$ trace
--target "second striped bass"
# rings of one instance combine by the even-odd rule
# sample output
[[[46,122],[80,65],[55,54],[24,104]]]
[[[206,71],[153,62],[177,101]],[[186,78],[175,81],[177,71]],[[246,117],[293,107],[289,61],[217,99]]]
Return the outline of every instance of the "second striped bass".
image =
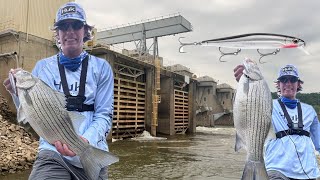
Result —
[[[243,64],[245,68],[241,77],[238,83],[233,109],[234,115],[234,125],[236,129],[236,139],[235,150],[237,151],[242,148],[246,149],[247,157],[245,166],[241,180],[267,180],[268,178],[264,162],[263,154],[264,144],[271,126],[272,104],[272,99],[270,90],[256,63],[249,59],[246,59]]]

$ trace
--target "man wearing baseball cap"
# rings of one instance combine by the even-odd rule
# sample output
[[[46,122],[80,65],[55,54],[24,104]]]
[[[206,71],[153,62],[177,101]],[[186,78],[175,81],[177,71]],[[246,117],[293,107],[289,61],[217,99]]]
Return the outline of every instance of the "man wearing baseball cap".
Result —
[[[272,139],[265,143],[265,157],[264,155],[265,164],[268,174],[270,180],[315,179],[320,176],[320,174],[316,157],[314,153],[316,151],[320,152],[320,127],[318,117],[313,107],[307,104],[300,102],[296,97],[297,92],[301,91],[303,82],[300,78],[298,70],[294,65],[289,64],[279,69],[278,77],[275,82],[279,97],[278,99],[273,100],[272,121],[273,128],[275,132],[276,138]],[[238,65],[234,70],[234,75],[238,82],[241,77],[244,69],[243,65]]]
[[[106,139],[112,125],[114,81],[112,68],[107,61],[89,54],[83,50],[83,44],[92,38],[91,32],[92,26],[88,25],[84,9],[78,4],[73,2],[69,2],[60,7],[56,15],[56,21],[53,29],[56,35],[56,42],[60,50],[58,54],[38,61],[32,72],[33,75],[41,79],[53,89],[66,94],[66,109],[69,111],[76,111],[86,118],[82,122],[80,119],[73,123],[75,131],[83,141],[88,142],[91,146],[108,152],[108,147]],[[93,179],[87,175],[97,168],[102,168],[97,175],[101,179],[107,179],[107,166],[104,162],[104,157],[100,158],[98,164],[93,163],[88,169],[84,169],[80,161],[79,156],[72,151],[67,144],[57,141],[51,144],[40,136],[39,151],[31,173],[29,179],[32,180],[55,179]],[[8,78],[4,83],[9,93],[13,92]],[[117,161],[118,157],[114,157],[115,161]]]

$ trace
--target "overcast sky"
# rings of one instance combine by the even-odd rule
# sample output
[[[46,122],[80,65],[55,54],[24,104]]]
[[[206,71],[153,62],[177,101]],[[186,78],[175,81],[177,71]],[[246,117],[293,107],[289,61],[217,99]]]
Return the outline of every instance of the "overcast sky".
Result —
[[[193,28],[193,32],[158,38],[159,50],[159,55],[164,58],[164,65],[168,65],[181,64],[189,68],[195,74],[199,77],[207,75],[215,79],[220,83],[227,83],[236,89],[236,82],[233,76],[233,69],[236,65],[242,63],[243,58],[248,57],[257,61],[259,57],[258,53],[254,50],[244,50],[237,56],[231,56],[223,58],[228,62],[222,63],[218,61],[220,54],[217,47],[208,47],[192,46],[185,48],[187,53],[178,53],[179,46],[178,37],[186,37],[184,41],[199,41],[247,33],[263,32],[268,33],[274,33],[295,36],[305,40],[307,44],[306,49],[312,54],[308,56],[298,49],[288,49],[282,50],[275,56],[264,57],[262,60],[268,63],[258,64],[270,87],[271,91],[275,91],[273,82],[277,77],[278,71],[280,67],[286,64],[293,64],[297,66],[300,72],[300,77],[304,81],[303,88],[303,93],[316,92],[320,92],[320,12],[320,0],[266,0],[262,1],[252,0],[118,0],[114,1],[98,0],[75,0],[82,5],[87,13],[88,23],[95,26],[99,30],[106,28],[153,18],[171,14],[178,12],[192,24]],[[118,46],[130,49],[130,45],[125,44]]]

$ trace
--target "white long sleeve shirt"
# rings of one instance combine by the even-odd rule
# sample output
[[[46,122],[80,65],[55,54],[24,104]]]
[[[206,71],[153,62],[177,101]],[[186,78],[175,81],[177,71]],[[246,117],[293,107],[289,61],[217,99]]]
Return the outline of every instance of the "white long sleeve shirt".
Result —
[[[80,136],[82,136],[88,140],[90,144],[100,149],[108,151],[108,147],[106,142],[106,138],[112,126],[113,104],[114,81],[112,69],[108,62],[105,60],[88,54],[89,57],[85,90],[85,98],[86,96],[85,104],[94,104],[94,111],[90,111],[80,112],[87,118],[80,124],[74,128]],[[57,55],[38,61],[32,72],[32,74],[39,78],[49,85],[51,88],[63,93],[62,85],[58,66]],[[73,72],[65,68],[65,72],[70,94],[75,96],[78,95],[80,81],[80,77],[82,66],[80,66],[77,71]],[[55,147],[40,137],[39,151],[46,149],[47,150],[57,151]],[[66,156],[70,163],[78,167],[82,167],[78,156],[70,157]]]
[[[286,176],[291,178],[300,179],[316,178],[320,176],[320,174],[315,154],[315,150],[320,151],[320,126],[317,115],[313,107],[305,103],[301,103],[303,124],[304,125],[303,130],[310,132],[310,137],[305,136],[293,135],[289,135],[284,137],[271,140],[265,144],[266,151],[265,152],[265,162],[267,170],[275,170],[280,172]],[[286,119],[279,103],[277,100],[273,100],[272,122],[275,132],[283,131],[288,129],[287,123],[288,123]],[[298,123],[298,112],[297,108],[291,109],[286,107],[289,115],[294,123]]]

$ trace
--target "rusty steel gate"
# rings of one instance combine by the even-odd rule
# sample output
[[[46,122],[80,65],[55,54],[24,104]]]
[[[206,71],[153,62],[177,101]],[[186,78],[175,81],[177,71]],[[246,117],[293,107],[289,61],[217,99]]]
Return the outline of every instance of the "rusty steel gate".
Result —
[[[146,97],[145,95],[146,91],[145,74],[143,70],[125,65],[121,64],[115,64],[114,69],[115,73],[114,82],[114,111],[112,133],[112,138],[119,139],[130,137],[135,137],[143,132],[145,128],[145,105]]]
[[[178,134],[183,134],[187,131],[189,124],[188,102],[188,92],[187,92],[180,90],[174,89],[174,125],[175,133]]]

